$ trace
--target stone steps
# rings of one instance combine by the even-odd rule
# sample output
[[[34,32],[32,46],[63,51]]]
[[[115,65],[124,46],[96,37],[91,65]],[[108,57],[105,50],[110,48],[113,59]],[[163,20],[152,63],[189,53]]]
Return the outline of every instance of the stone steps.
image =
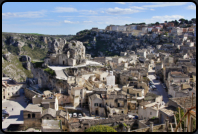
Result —
[[[67,77],[63,71],[64,70],[54,70],[56,74],[56,77],[60,79],[66,79],[67,81]]]

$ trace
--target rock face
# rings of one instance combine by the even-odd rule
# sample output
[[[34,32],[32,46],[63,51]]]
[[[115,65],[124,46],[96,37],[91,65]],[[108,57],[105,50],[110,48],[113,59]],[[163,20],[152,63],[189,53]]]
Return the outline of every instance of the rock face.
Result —
[[[31,63],[29,61],[27,62],[22,63],[24,68],[28,70],[31,70]]]
[[[31,62],[31,58],[29,56],[23,55],[20,57],[20,61],[24,62],[25,61]]]
[[[72,66],[77,65],[83,63],[85,63],[86,60],[85,55],[85,47],[82,42],[72,40],[71,42],[66,42],[66,40],[60,39],[58,41],[56,40],[50,45],[48,47],[48,58],[45,59],[45,63],[51,65],[70,65]]]
[[[8,54],[3,54],[3,58],[8,61],[10,61],[10,54],[12,53],[6,53]]]

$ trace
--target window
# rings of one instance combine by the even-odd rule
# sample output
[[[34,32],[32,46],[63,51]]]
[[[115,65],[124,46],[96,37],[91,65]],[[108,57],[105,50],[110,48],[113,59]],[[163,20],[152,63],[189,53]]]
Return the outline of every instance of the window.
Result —
[[[129,89],[127,89],[127,93],[129,93]]]
[[[122,111],[121,111],[122,113],[124,112]]]
[[[33,112],[32,117],[33,118],[35,118],[35,114]]]
[[[28,118],[31,118],[31,116],[32,115],[28,114]]]
[[[98,103],[94,103],[94,106],[98,106]]]
[[[142,86],[139,87],[142,88]]]
[[[9,97],[9,92],[8,95]]]
[[[49,117],[46,118],[49,119]]]
[[[150,112],[150,115],[152,115],[152,112]]]
[[[139,97],[139,93],[137,93],[137,97]]]
[[[14,89],[13,87],[12,90]]]
[[[107,106],[107,103],[106,104]]]

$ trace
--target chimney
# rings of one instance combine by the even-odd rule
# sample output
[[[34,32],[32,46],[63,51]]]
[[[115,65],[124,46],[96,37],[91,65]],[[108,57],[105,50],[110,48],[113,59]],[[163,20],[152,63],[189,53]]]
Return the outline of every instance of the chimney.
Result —
[[[150,127],[149,132],[153,132],[153,122],[150,122],[149,126],[150,124]]]

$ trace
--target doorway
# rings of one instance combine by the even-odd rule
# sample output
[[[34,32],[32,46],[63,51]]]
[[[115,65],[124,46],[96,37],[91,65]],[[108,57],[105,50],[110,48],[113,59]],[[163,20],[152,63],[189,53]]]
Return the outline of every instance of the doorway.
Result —
[[[63,61],[63,66],[65,63],[65,61]]]
[[[95,113],[96,116],[98,116],[98,110],[96,110]]]

